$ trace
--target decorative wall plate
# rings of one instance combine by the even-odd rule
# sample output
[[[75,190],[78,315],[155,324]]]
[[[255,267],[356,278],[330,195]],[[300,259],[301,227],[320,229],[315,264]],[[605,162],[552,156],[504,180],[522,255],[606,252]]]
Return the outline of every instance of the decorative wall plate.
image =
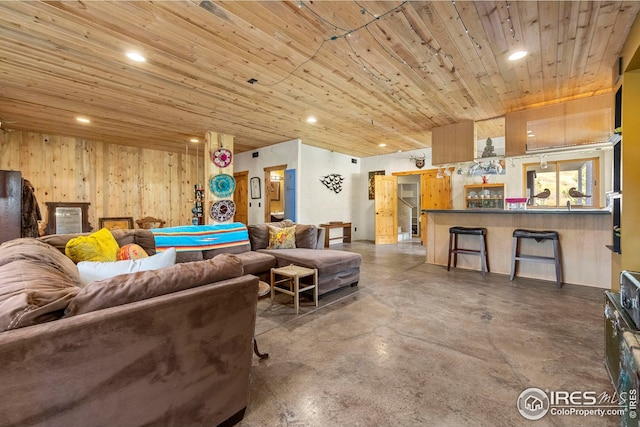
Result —
[[[210,179],[209,184],[210,191],[216,196],[222,198],[230,196],[234,192],[235,188],[235,179],[231,176],[227,174],[221,174],[214,176]]]
[[[215,221],[220,222],[224,222],[232,219],[235,214],[236,208],[235,203],[230,200],[221,200],[216,202],[211,206],[210,213],[210,217]]]
[[[232,155],[231,151],[227,149],[221,148],[211,153],[211,158],[214,164],[219,167],[223,168],[229,165],[232,159]]]

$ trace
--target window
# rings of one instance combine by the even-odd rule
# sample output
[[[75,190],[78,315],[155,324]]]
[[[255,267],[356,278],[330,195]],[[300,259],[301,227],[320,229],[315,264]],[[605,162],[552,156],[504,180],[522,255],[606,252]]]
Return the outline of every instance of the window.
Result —
[[[525,194],[529,197],[528,206],[535,207],[561,208],[569,205],[579,207],[599,207],[600,200],[598,183],[599,169],[598,158],[577,159],[557,161],[548,161],[543,154],[540,163],[523,164],[523,179]]]

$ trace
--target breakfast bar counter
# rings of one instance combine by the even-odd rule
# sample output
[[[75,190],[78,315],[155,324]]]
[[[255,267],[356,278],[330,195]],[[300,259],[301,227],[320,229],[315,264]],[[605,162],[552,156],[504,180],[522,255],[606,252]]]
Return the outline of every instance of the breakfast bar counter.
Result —
[[[489,266],[492,273],[509,274],[510,269],[513,234],[514,229],[549,230],[557,231],[560,237],[561,259],[563,274],[563,282],[611,289],[611,252],[606,246],[612,242],[612,225],[611,214],[608,210],[576,209],[570,210],[535,209],[525,210],[500,210],[478,209],[456,210],[423,210],[427,217],[426,234],[427,263],[446,266],[448,254],[449,228],[455,226],[486,228]],[[527,277],[555,281],[555,270],[553,264],[519,262],[517,277]],[[549,255],[552,250],[550,242],[538,243],[530,238],[520,242],[521,252],[534,255]],[[458,256],[458,268],[480,269],[478,257],[463,256]],[[474,236],[460,236],[460,246],[478,250],[478,244]]]

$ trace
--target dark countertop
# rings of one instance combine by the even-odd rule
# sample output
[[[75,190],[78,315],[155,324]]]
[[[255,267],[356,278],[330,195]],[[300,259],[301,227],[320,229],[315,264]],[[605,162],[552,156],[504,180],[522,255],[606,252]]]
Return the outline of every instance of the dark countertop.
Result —
[[[446,210],[424,209],[420,212],[427,213],[459,213],[482,214],[550,214],[573,215],[610,215],[611,211],[604,209],[588,209],[576,208],[571,210],[563,209],[537,209],[515,210],[489,209],[450,209]]]

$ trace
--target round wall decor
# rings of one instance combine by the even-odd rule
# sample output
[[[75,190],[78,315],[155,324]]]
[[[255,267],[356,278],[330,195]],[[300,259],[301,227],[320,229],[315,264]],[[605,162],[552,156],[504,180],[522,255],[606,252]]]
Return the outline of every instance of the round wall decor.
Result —
[[[227,149],[221,148],[211,153],[211,159],[215,165],[222,168],[227,166],[231,163],[232,155],[231,151]]]
[[[235,214],[236,208],[235,203],[230,200],[221,200],[216,202],[211,206],[210,213],[211,218],[215,221],[224,222],[232,219]]]
[[[227,174],[221,174],[214,176],[210,179],[209,184],[210,191],[217,197],[223,198],[229,196],[234,193],[235,187],[235,179],[231,176]]]

